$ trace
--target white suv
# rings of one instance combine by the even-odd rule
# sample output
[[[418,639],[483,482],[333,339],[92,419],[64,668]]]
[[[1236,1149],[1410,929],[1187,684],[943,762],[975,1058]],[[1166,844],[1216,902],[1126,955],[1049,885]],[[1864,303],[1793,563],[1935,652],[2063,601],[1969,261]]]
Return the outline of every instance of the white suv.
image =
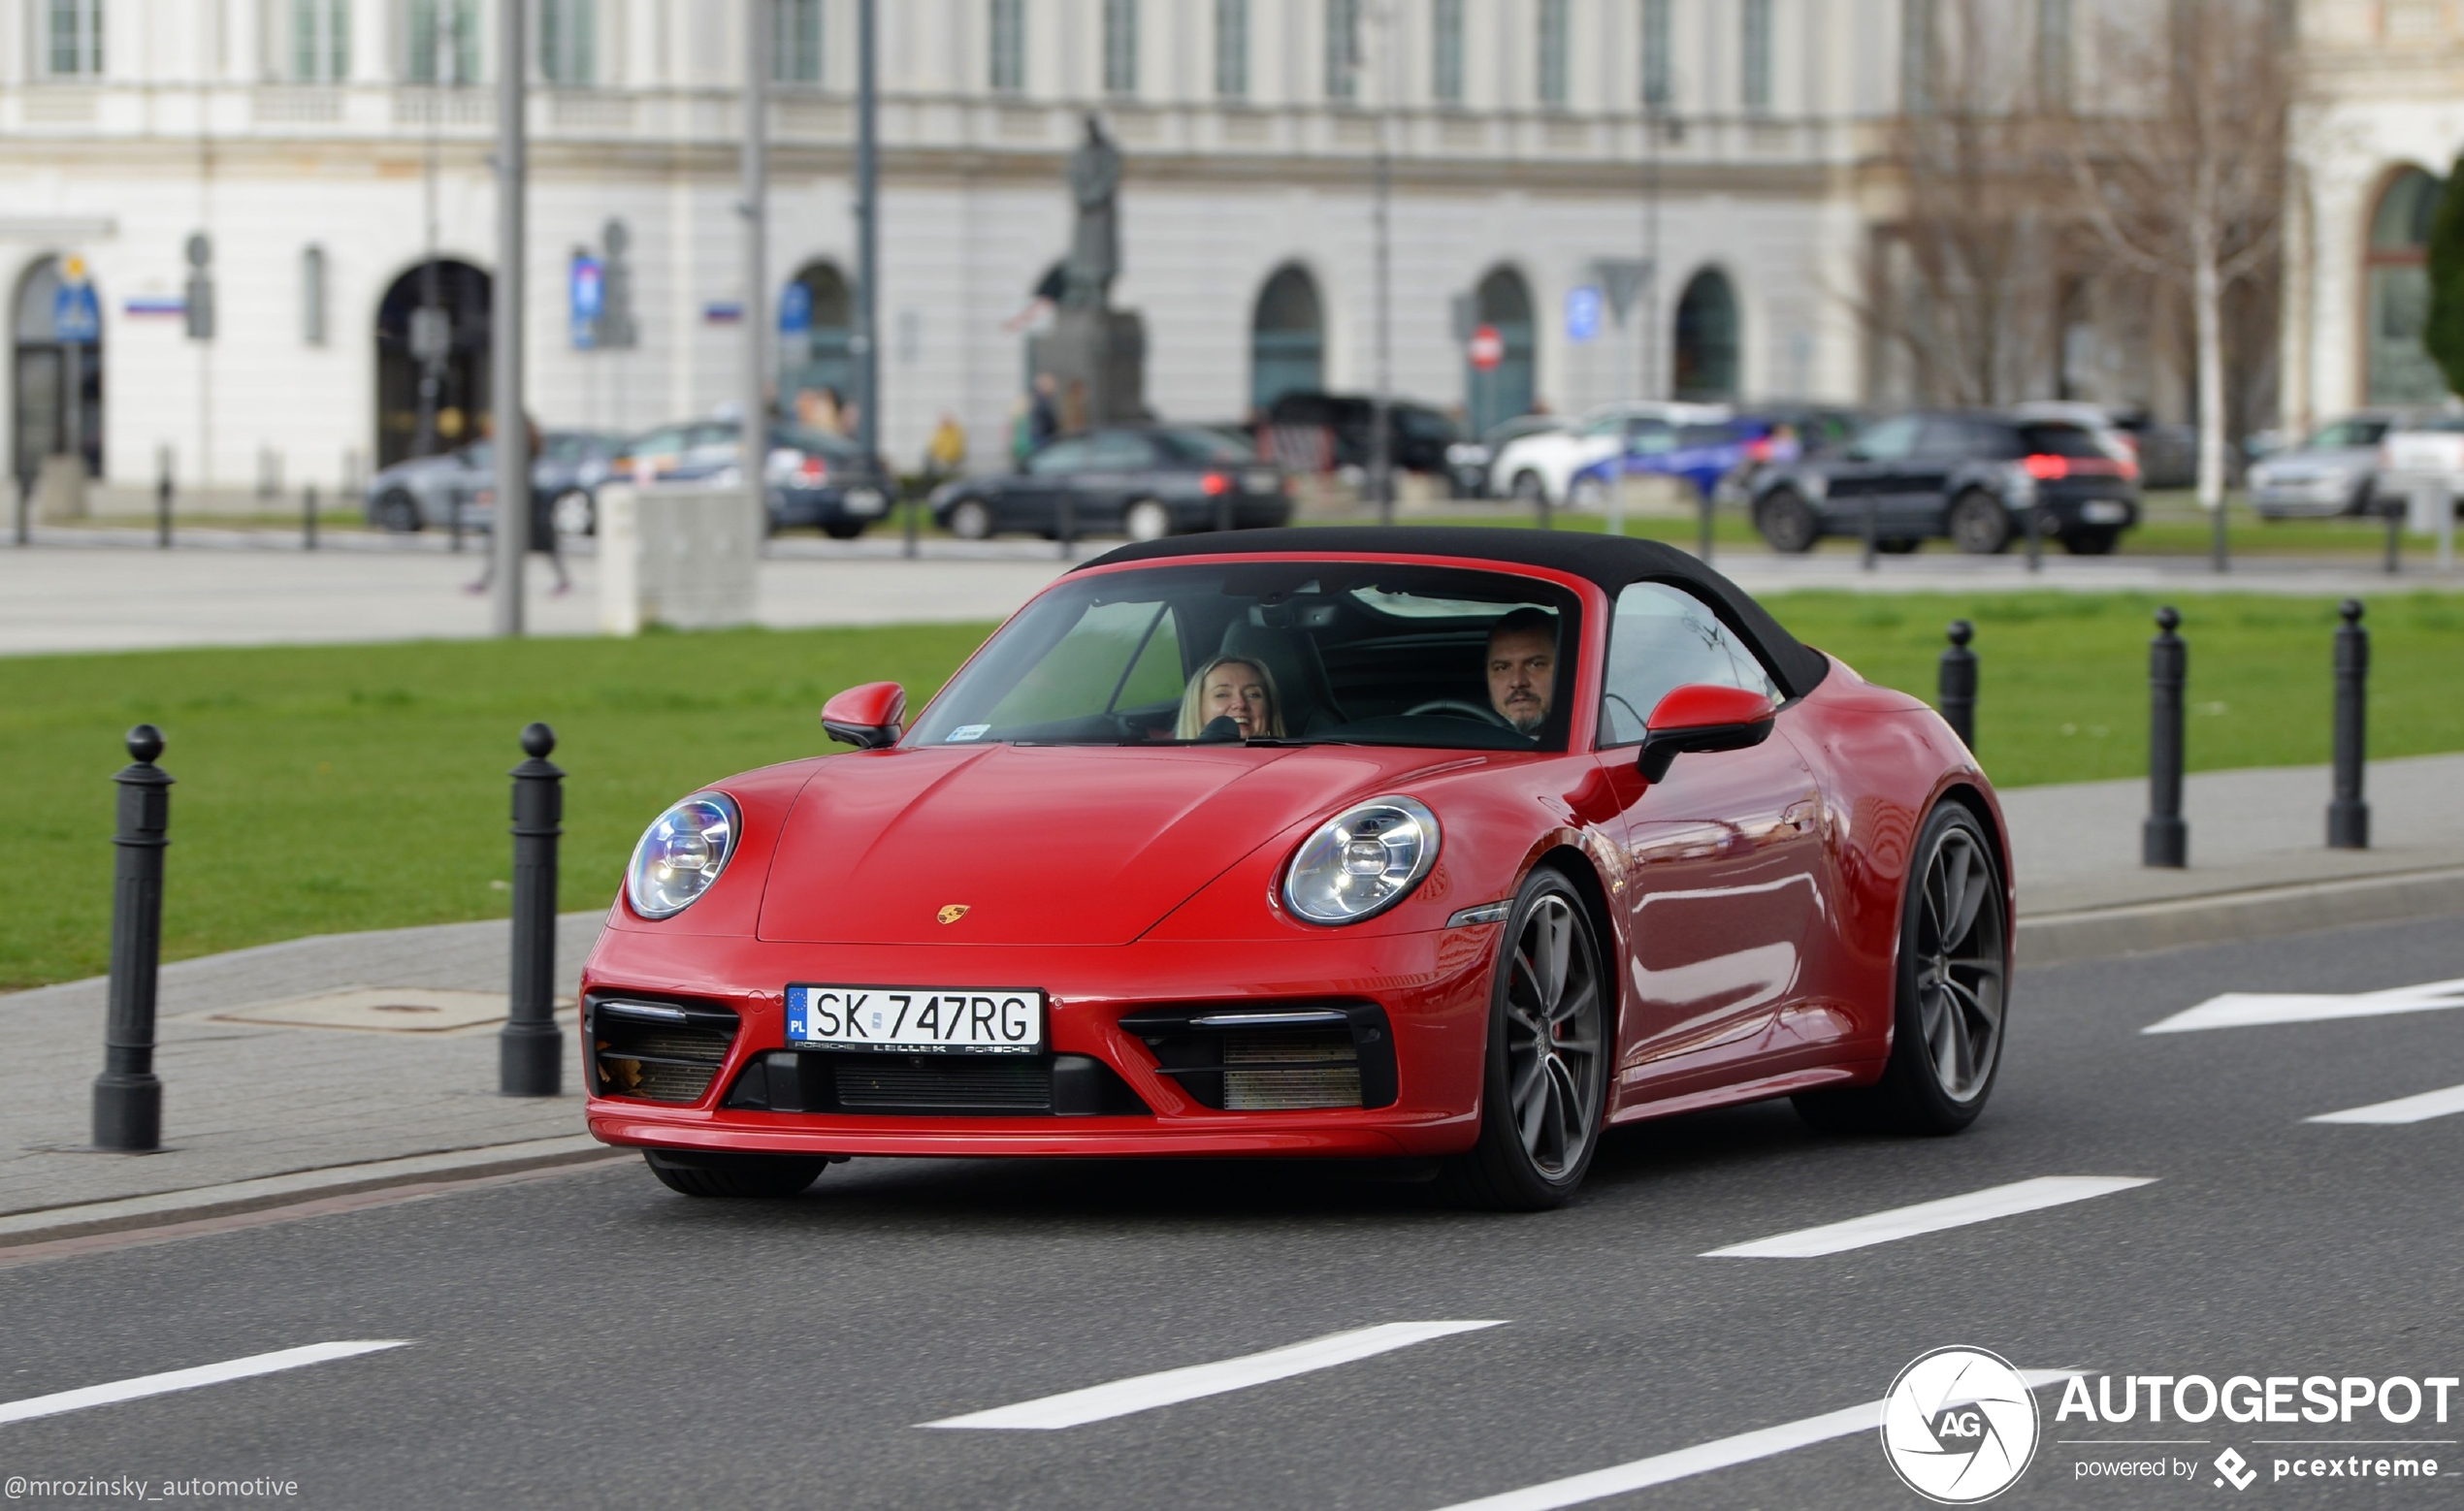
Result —
[[[1510,497],[1531,507],[1545,499],[1552,507],[1565,505],[1572,477],[1585,467],[1627,451],[1641,432],[1671,429],[1681,425],[1716,423],[1730,417],[1726,406],[1677,402],[1626,402],[1603,406],[1586,413],[1573,427],[1519,436],[1501,449],[1489,470],[1489,493],[1494,497]]]

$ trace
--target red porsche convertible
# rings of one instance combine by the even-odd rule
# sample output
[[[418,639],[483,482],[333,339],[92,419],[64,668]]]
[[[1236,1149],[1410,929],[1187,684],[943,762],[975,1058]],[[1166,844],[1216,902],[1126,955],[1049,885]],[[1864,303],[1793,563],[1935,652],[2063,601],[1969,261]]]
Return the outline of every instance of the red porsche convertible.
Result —
[[[785,1196],[850,1155],[1279,1155],[1431,1160],[1462,1200],[1510,1209],[1553,1206],[1577,1189],[1606,1125],[1786,1095],[1816,1124],[1952,1133],[1977,1117],[1996,1077],[2010,975],[2013,892],[1998,803],[1969,753],[1931,709],[1799,643],[1733,584],[1673,548],[1622,538],[1513,530],[1303,529],[1160,540],[1118,549],[1064,575],[994,633],[911,724],[895,684],[860,686],[829,700],[824,727],[858,751],[732,776],[676,803],[644,833],[583,981],[589,1128],[692,1196]]]

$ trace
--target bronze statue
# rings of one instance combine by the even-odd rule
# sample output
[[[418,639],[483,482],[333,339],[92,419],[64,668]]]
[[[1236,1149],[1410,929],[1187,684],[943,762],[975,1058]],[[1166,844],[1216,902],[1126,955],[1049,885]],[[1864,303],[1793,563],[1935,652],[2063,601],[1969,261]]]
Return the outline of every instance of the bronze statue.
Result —
[[[1071,155],[1066,176],[1077,210],[1072,249],[1065,265],[1061,305],[1100,309],[1108,305],[1110,285],[1119,270],[1116,199],[1123,163],[1119,149],[1104,134],[1097,116],[1086,116],[1086,140]]]

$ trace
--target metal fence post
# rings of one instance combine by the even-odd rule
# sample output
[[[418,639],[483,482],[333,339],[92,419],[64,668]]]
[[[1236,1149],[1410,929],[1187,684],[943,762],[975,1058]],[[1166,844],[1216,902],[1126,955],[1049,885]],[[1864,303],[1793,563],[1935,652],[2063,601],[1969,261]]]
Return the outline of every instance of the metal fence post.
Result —
[[[2369,655],[2369,633],[2359,625],[2365,609],[2358,599],[2345,599],[2338,609],[2344,623],[2335,630],[2333,728],[2334,794],[2327,811],[2328,847],[2358,850],[2369,848],[2370,811],[2364,796],[2366,693]]]
[[[2389,576],[2398,575],[2402,532],[2405,521],[2405,513],[2400,500],[2394,500],[2398,506],[2392,507],[2383,502],[2379,507],[2386,522],[2384,555],[2384,571]]]
[[[457,555],[464,550],[465,524],[464,511],[465,495],[461,489],[455,488],[449,494],[449,523],[450,550]]]
[[[1946,628],[1950,647],[1941,654],[1938,672],[1938,703],[1942,716],[1971,754],[1975,750],[1974,712],[1978,682],[1977,656],[1967,648],[1974,631],[1969,620],[1953,620]]]
[[[303,511],[304,550],[312,551],[317,549],[318,508],[318,492],[312,483],[305,488],[303,496]]]
[[[171,474],[168,453],[163,456],[156,488],[157,542],[158,549],[169,549],[172,544],[173,526],[172,522],[174,486]]]
[[[19,477],[15,511],[15,544],[21,548],[31,545],[30,529],[31,505],[34,482],[31,475]]]
[[[545,759],[556,744],[553,730],[544,723],[533,723],[522,731],[521,744],[529,758],[512,770],[511,833],[514,838],[510,999],[507,1022],[501,1033],[501,1094],[511,1096],[558,1096],[564,1046],[553,1018],[562,769]]]
[[[1713,538],[1715,499],[1712,491],[1698,489],[1699,533],[1699,559],[1706,564],[1711,563],[1714,546]]]
[[[2159,608],[2155,618],[2160,631],[2151,644],[2150,811],[2143,829],[2143,865],[2150,867],[2181,868],[2187,865],[2187,824],[2181,814],[2184,756],[2184,691],[2187,675],[2187,644],[2175,632],[2181,619],[2170,605]]]
[[[1060,492],[1058,529],[1060,558],[1068,561],[1074,557],[1077,530],[1074,490],[1064,485]]]
[[[160,1147],[161,1084],[153,1070],[161,918],[170,777],[153,763],[166,745],[159,728],[143,723],[130,730],[124,740],[133,763],[113,775],[118,791],[105,1068],[93,1085],[93,1142],[101,1149],[139,1151]]]
[[[2043,540],[2042,504],[2032,498],[2026,512],[2026,530],[2027,570],[2031,573],[2040,573],[2043,565]]]
[[[1878,542],[1878,500],[1869,491],[1864,500],[1861,525],[1862,544],[1862,569],[1870,572],[1876,570]]]

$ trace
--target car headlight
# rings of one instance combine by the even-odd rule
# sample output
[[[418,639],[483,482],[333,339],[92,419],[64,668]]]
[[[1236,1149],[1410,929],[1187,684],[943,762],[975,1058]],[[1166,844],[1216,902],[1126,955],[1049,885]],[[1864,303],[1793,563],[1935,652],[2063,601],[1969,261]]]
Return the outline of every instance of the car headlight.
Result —
[[[1406,796],[1381,796],[1353,807],[1320,826],[1301,847],[1288,866],[1283,886],[1283,902],[1297,916],[1312,922],[1336,926],[1372,917],[1400,902],[1431,871],[1439,851],[1440,833],[1436,816],[1420,802]]]
[[[627,897],[634,912],[646,918],[663,919],[678,914],[706,891],[720,876],[736,844],[740,826],[736,807],[729,797],[716,792],[697,794],[674,805],[650,825],[635,848],[626,877]]]

